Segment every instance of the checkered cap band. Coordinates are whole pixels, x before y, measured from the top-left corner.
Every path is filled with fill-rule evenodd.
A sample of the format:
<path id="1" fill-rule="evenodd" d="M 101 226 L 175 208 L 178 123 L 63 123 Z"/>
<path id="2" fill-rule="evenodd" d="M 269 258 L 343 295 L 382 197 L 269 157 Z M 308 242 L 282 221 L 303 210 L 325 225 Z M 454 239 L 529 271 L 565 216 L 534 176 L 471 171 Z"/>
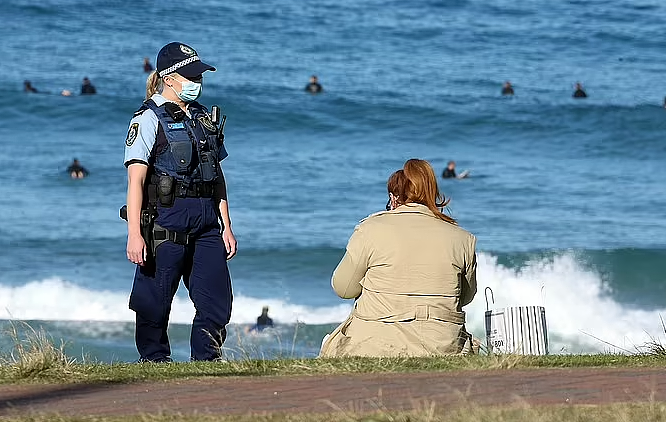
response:
<path id="1" fill-rule="evenodd" d="M 196 61 L 200 61 L 200 58 L 197 56 L 193 56 L 175 64 L 164 70 L 160 72 L 159 71 L 159 76 L 162 77 L 175 71 L 180 68 L 185 66 Z"/>

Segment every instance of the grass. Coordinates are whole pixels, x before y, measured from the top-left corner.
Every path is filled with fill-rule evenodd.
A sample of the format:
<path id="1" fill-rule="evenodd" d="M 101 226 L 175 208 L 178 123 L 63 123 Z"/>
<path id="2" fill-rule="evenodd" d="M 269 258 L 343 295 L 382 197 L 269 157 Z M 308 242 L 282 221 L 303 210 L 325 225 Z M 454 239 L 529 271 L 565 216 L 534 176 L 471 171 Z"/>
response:
<path id="1" fill-rule="evenodd" d="M 500 356 L 410 358 L 364 358 L 245 360 L 222 362 L 203 362 L 156 364 L 149 363 L 139 364 L 99 364 L 71 363 L 66 357 L 43 359 L 31 358 L 27 362 L 21 361 L 0 365 L 0 383 L 34 382 L 43 383 L 114 382 L 156 381 L 204 377 L 250 376 L 330 375 L 339 374 L 429 372 L 467 370 L 603 367 L 666 368 L 666 358 L 656 355 L 604 355 Z"/>
<path id="2" fill-rule="evenodd" d="M 0 384 L 21 383 L 115 383 L 145 381 L 158 381 L 205 377 L 321 375 L 373 373 L 393 373 L 544 368 L 616 367 L 651 368 L 666 368 L 666 350 L 656 339 L 644 347 L 644 351 L 629 355 L 621 354 L 571 355 L 528 356 L 518 355 L 494 355 L 452 356 L 417 358 L 369 358 L 353 357 L 330 359 L 301 359 L 295 358 L 268 360 L 247 358 L 220 362 L 167 363 L 157 364 L 150 363 L 136 364 L 123 363 L 107 364 L 79 362 L 65 355 L 63 343 L 58 347 L 44 330 L 36 330 L 24 323 L 13 322 L 8 333 L 14 344 L 14 351 L 5 357 L 0 357 Z"/>
<path id="3" fill-rule="evenodd" d="M 6 417 L 0 417 L 1 422 L 75 422 L 84 421 L 107 422 L 173 422 L 177 421 L 190 422 L 400 422 L 540 422 L 562 421 L 573 422 L 579 421 L 592 422 L 640 421 L 647 422 L 666 421 L 666 405 L 662 403 L 649 402 L 638 404 L 617 404 L 598 406 L 562 406 L 532 407 L 520 404 L 501 408 L 492 408 L 472 406 L 463 406 L 455 410 L 445 411 L 437 408 L 435 403 L 422 405 L 409 412 L 391 412 L 380 409 L 374 414 L 359 414 L 352 411 L 337 410 L 327 414 L 277 414 L 230 416 L 218 416 L 202 414 L 192 415 L 169 414 L 108 417 L 71 417 L 52 415 L 41 415 Z"/>

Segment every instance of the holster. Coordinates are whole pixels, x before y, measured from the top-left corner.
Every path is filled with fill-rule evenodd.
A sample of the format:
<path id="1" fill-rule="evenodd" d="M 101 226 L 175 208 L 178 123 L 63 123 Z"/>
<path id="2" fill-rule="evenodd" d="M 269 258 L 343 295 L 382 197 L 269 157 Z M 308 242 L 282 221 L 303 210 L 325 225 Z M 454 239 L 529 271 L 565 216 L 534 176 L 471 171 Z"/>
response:
<path id="1" fill-rule="evenodd" d="M 176 244 L 183 245 L 188 245 L 191 241 L 191 236 L 185 233 L 176 232 L 166 229 L 155 223 L 153 223 L 152 234 L 152 240 L 151 249 L 154 256 L 156 255 L 156 249 L 163 243 L 167 241 L 171 241 Z"/>
<path id="2" fill-rule="evenodd" d="M 147 262 L 156 255 L 154 253 L 155 249 L 154 244 L 153 229 L 156 213 L 153 208 L 143 209 L 142 208 L 140 216 L 140 231 L 146 245 L 147 250 L 153 253 L 148 257 Z M 120 210 L 120 218 L 128 222 L 127 211 L 127 207 L 125 204 Z"/>

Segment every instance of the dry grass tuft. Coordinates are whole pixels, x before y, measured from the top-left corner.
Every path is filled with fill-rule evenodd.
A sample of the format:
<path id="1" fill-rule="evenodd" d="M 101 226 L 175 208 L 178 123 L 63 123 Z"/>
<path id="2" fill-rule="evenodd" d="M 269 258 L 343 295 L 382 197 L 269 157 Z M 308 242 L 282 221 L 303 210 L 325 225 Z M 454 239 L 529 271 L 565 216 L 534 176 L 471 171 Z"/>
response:
<path id="1" fill-rule="evenodd" d="M 5 334 L 13 341 L 13 349 L 8 356 L 0 357 L 0 375 L 7 379 L 14 380 L 47 379 L 57 379 L 68 378 L 76 373 L 76 359 L 68 357 L 64 351 L 65 343 L 61 341 L 60 345 L 56 346 L 52 338 L 42 329 L 36 330 L 27 323 L 12 321 L 9 328 Z"/>
<path id="2" fill-rule="evenodd" d="M 649 422 L 666 421 L 666 404 L 652 401 L 644 403 L 576 406 L 570 405 L 548 406 L 531 406 L 521 403 L 500 407 L 484 407 L 462 402 L 462 405 L 452 410 L 444 410 L 437 407 L 436 403 L 423 403 L 415 406 L 413 410 L 404 412 L 392 412 L 385 409 L 379 402 L 375 411 L 368 413 L 360 413 L 352 409 L 346 411 L 334 405 L 329 414 L 271 414 L 232 416 L 215 415 L 200 413 L 190 415 L 173 413 L 148 414 L 129 416 L 97 417 L 72 417 L 56 415 L 17 415 L 13 417 L 0 417 L 0 422 L 74 422 L 84 421 L 107 422 L 250 422 L 541 422 L 564 421 L 607 422 L 623 422 L 644 421 Z"/>

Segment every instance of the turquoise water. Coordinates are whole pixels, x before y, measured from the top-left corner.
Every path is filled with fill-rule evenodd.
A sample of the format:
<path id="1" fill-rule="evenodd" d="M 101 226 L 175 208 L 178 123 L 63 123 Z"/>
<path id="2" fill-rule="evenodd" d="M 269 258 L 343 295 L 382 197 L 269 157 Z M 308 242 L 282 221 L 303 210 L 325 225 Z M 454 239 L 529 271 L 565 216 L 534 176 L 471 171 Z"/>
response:
<path id="1" fill-rule="evenodd" d="M 450 158 L 472 173 L 468 180 L 440 182 L 440 188 L 451 200 L 450 213 L 478 237 L 480 292 L 488 285 L 495 291 L 496 306 L 545 304 L 554 352 L 607 350 L 594 336 L 626 349 L 663 334 L 659 317 L 666 308 L 666 227 L 664 223 L 666 159 L 662 30 L 666 6 L 657 0 L 564 1 L 464 0 L 251 2 L 210 0 L 198 2 L 193 25 L 188 24 L 194 10 L 181 3 L 142 1 L 7 0 L 0 5 L 0 71 L 0 181 L 0 319 L 38 320 L 55 336 L 69 341 L 74 355 L 104 360 L 135 360 L 130 312 L 126 307 L 134 268 L 125 258 L 126 225 L 117 216 L 126 192 L 123 145 L 131 113 L 140 106 L 144 93 L 143 56 L 154 57 L 161 46 L 176 39 L 191 45 L 219 71 L 206 76 L 202 103 L 220 105 L 228 116 L 226 172 L 239 255 L 230 262 L 236 296 L 229 349 L 246 349 L 259 356 L 315 356 L 322 335 L 347 315 L 351 305 L 333 295 L 328 282 L 356 222 L 386 204 L 385 180 L 409 157 L 429 159 L 439 174 Z M 182 287 L 173 310 L 175 356 L 184 360 L 188 355 L 187 335 L 193 310 Z M 252 322 L 266 303 L 280 328 L 259 338 L 246 336 L 241 326 Z M 472 332 L 483 337 L 484 298 L 481 292 L 468 310 Z M 76 92 L 84 75 L 93 80 L 99 95 L 67 98 L 56 94 L 65 88 Z M 88 179 L 72 182 L 63 171 L 76 156 L 92 173 Z M 302 91 L 312 73 L 317 74 L 326 92 L 316 97 Z M 26 95 L 21 89 L 24 78 L 53 95 Z M 590 98 L 571 100 L 574 82 L 582 81 Z M 514 82 L 516 97 L 504 98 L 498 94 L 505 79 Z"/>

